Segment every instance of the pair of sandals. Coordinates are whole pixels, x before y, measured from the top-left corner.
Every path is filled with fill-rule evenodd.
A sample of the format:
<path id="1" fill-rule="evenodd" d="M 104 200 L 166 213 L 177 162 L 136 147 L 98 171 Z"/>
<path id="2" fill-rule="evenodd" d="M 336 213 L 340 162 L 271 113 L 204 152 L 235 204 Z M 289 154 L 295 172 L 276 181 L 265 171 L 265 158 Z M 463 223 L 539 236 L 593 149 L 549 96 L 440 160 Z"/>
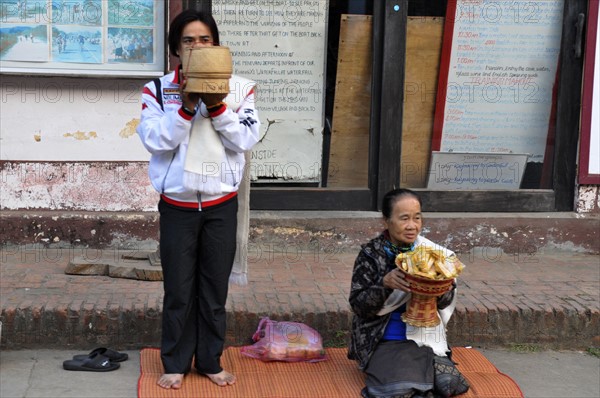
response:
<path id="1" fill-rule="evenodd" d="M 119 352 L 108 348 L 101 347 L 93 350 L 89 354 L 75 355 L 72 360 L 67 360 L 63 362 L 63 367 L 65 370 L 78 371 L 83 371 L 104 372 L 116 370 L 120 367 L 120 363 L 128 359 L 128 354 Z"/>

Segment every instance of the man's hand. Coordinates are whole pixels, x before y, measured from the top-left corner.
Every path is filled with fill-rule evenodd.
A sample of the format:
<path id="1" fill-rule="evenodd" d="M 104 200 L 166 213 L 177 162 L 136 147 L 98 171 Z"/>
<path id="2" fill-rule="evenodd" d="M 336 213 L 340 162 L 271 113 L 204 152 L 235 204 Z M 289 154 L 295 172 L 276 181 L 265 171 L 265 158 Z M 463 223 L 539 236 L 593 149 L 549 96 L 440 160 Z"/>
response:
<path id="1" fill-rule="evenodd" d="M 204 104 L 208 107 L 215 105 L 222 101 L 228 95 L 225 93 L 202 93 L 198 95 L 200 96 L 200 98 Z"/>
<path id="2" fill-rule="evenodd" d="M 187 79 L 183 76 L 182 82 L 179 88 L 179 91 L 183 106 L 188 109 L 195 110 L 196 106 L 200 99 L 200 94 L 196 93 L 186 92 L 184 91 L 187 83 Z"/>

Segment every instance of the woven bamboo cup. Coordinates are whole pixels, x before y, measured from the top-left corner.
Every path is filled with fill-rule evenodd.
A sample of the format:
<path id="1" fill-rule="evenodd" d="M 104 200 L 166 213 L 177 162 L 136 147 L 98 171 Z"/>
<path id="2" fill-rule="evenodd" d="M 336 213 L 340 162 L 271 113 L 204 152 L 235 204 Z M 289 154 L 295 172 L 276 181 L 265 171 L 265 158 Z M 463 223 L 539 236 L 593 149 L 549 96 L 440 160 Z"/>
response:
<path id="1" fill-rule="evenodd" d="M 405 280 L 409 282 L 411 293 L 411 298 L 407 306 L 407 310 L 402 314 L 402 320 L 406 323 L 418 327 L 428 327 L 437 326 L 440 322 L 437 312 L 437 298 L 451 289 L 454 279 L 430 279 L 407 273 L 399 266 L 400 271 L 404 274 Z"/>
<path id="2" fill-rule="evenodd" d="M 229 82 L 233 71 L 232 66 L 232 57 L 228 47 L 220 46 L 212 46 L 210 47 L 199 47 L 193 48 L 183 51 L 182 56 L 182 68 L 187 81 L 184 92 L 218 94 L 226 94 L 230 93 Z"/>

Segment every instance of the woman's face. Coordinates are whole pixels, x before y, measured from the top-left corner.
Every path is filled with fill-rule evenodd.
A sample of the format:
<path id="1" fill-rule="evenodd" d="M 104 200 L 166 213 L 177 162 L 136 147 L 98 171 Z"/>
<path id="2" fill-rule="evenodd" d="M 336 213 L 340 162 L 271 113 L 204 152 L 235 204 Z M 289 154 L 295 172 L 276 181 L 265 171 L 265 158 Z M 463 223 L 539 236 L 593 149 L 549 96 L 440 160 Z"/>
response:
<path id="1" fill-rule="evenodd" d="M 422 228 L 422 220 L 421 207 L 418 200 L 410 196 L 402 196 L 393 204 L 391 218 L 384 220 L 386 226 L 389 232 L 392 243 L 402 246 L 409 245 L 414 243 Z"/>
<path id="2" fill-rule="evenodd" d="M 198 21 L 194 21 L 187 24 L 183 29 L 179 46 L 178 53 L 180 57 L 183 52 L 192 48 L 199 47 L 206 47 L 213 46 L 213 37 L 210 28 L 202 22 Z"/>

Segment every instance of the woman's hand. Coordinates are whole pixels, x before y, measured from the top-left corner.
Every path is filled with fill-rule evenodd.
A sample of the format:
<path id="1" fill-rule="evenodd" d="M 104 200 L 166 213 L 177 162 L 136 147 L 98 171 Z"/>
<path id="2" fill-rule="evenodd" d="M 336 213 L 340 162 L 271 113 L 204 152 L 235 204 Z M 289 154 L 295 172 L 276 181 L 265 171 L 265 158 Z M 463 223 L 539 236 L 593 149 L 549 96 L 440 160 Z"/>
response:
<path id="1" fill-rule="evenodd" d="M 405 292 L 410 292 L 409 285 L 401 271 L 396 268 L 387 274 L 383 277 L 383 286 L 387 288 L 393 289 L 397 289 L 401 290 Z"/>

